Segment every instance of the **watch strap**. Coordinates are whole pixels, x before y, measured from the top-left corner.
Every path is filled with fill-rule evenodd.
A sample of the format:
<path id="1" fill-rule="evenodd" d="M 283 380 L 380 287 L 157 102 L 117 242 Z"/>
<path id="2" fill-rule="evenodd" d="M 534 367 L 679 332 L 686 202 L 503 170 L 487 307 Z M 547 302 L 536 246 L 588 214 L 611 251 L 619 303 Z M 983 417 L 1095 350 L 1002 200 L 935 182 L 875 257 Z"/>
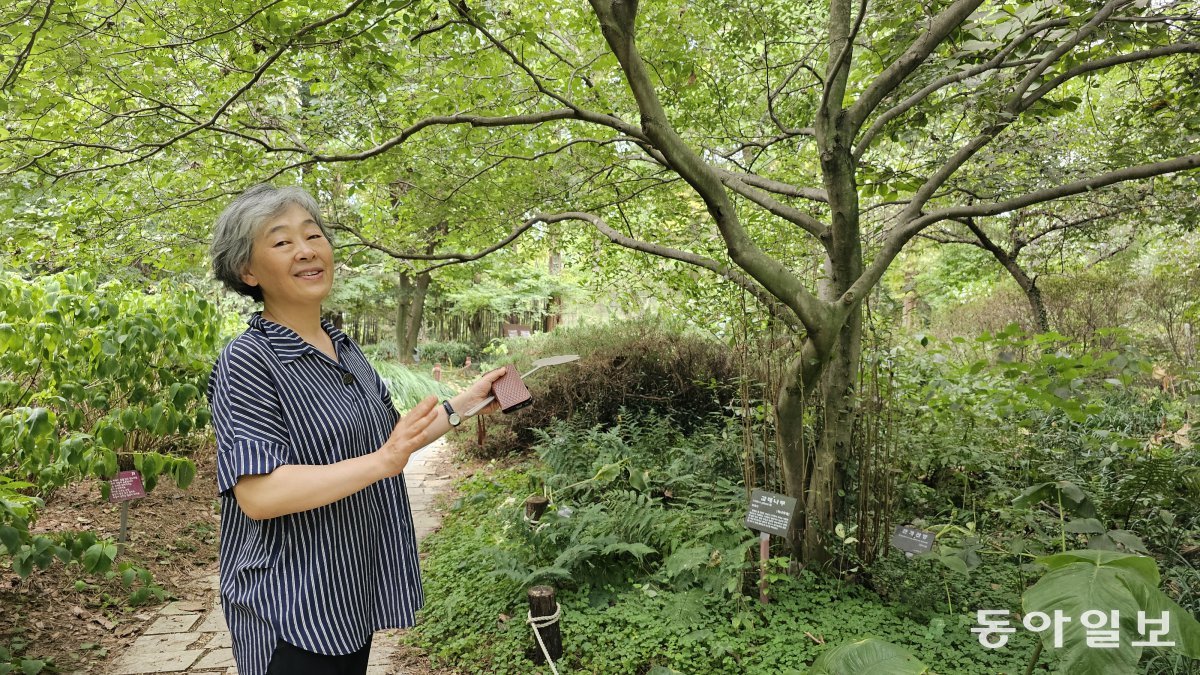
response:
<path id="1" fill-rule="evenodd" d="M 453 427 L 457 427 L 461 422 L 461 417 L 453 408 L 449 401 L 450 400 L 443 400 L 442 405 L 446 411 L 448 416 L 448 420 Z"/>

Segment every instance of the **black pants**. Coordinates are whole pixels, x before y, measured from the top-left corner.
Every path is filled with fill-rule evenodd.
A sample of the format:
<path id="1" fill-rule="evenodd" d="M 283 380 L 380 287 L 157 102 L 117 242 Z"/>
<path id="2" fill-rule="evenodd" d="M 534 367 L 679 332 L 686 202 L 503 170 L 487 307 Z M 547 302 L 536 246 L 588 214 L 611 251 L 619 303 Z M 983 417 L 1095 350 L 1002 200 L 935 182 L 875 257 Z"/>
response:
<path id="1" fill-rule="evenodd" d="M 366 642 L 359 650 L 349 654 L 337 656 L 324 655 L 304 650 L 281 640 L 278 642 L 268 667 L 267 675 L 365 675 L 372 641 L 369 636 Z"/>

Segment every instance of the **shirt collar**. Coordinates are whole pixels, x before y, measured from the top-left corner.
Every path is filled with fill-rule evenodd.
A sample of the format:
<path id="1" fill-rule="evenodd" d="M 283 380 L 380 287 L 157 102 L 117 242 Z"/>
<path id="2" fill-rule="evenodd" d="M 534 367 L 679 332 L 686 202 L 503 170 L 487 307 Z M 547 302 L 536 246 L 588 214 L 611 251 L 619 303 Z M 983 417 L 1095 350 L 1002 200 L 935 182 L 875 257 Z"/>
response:
<path id="1" fill-rule="evenodd" d="M 294 330 L 263 318 L 260 311 L 256 311 L 248 318 L 247 323 L 252 328 L 262 331 L 267 337 L 272 348 L 281 362 L 289 362 L 310 351 L 316 351 L 315 347 L 302 339 Z M 329 320 L 322 318 L 321 323 L 322 327 L 332 340 L 336 351 L 349 340 L 348 336 L 332 324 Z"/>

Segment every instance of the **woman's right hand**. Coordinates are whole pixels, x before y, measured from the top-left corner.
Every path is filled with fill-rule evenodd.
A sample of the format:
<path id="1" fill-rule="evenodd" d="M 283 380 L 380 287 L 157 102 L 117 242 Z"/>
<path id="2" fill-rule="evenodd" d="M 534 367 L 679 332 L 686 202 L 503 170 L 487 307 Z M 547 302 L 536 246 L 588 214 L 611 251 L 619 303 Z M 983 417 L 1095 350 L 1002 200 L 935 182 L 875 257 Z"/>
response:
<path id="1" fill-rule="evenodd" d="M 440 406 L 438 397 L 431 395 L 423 399 L 412 409 L 398 421 L 388 439 L 377 452 L 385 466 L 385 472 L 389 477 L 400 474 L 403 470 L 412 454 L 430 443 L 441 435 L 435 423 L 438 419 Z"/>

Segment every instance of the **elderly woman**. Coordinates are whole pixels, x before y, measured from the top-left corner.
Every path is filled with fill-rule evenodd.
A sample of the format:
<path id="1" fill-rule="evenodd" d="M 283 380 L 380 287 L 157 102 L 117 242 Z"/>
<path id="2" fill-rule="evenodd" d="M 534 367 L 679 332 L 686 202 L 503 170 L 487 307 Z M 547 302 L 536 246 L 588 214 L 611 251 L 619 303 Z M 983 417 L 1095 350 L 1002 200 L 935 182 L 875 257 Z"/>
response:
<path id="1" fill-rule="evenodd" d="M 332 247 L 315 200 L 300 188 L 258 185 L 238 197 L 217 219 L 211 251 L 214 275 L 229 288 L 263 302 L 263 310 L 249 317 L 249 328 L 222 350 L 210 378 L 208 393 L 217 440 L 218 485 L 221 498 L 220 593 L 240 674 L 365 673 L 373 631 L 411 625 L 423 601 L 414 528 L 402 473 L 410 455 L 461 422 L 459 413 L 483 402 L 502 370 L 485 375 L 463 393 L 444 402 L 430 395 L 401 419 L 383 382 L 350 338 L 321 317 L 321 303 L 330 294 L 334 273 Z"/>

